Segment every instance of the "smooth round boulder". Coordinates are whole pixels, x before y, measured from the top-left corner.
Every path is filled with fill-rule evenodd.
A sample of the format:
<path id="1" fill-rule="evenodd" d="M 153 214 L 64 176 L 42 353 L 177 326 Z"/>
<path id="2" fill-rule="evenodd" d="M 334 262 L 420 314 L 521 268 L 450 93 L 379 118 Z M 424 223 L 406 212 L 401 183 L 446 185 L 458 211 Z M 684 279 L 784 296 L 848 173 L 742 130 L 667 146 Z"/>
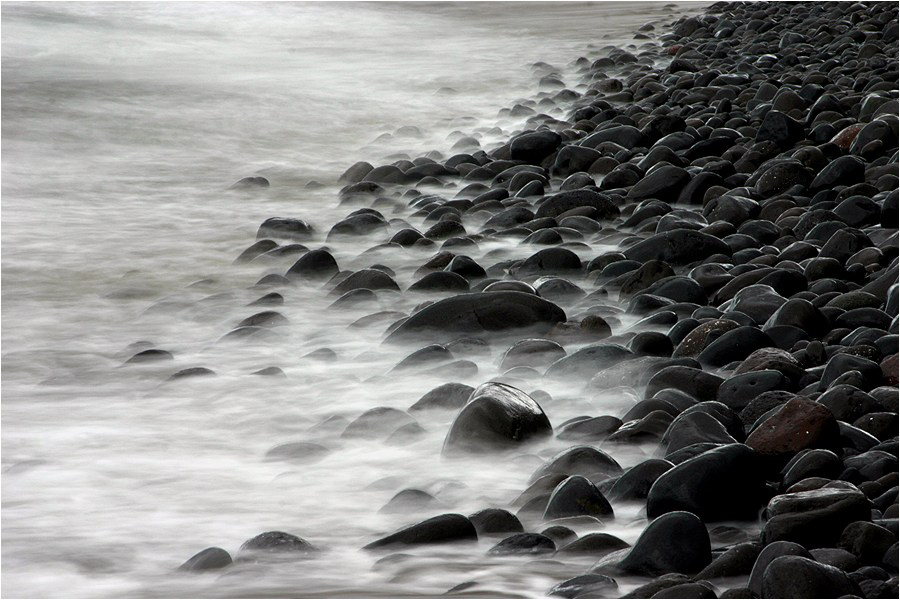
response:
<path id="1" fill-rule="evenodd" d="M 203 550 L 193 556 L 180 566 L 178 570 L 193 572 L 223 569 L 231 565 L 233 561 L 229 553 L 221 548 L 217 547 L 211 547 Z"/>
<path id="2" fill-rule="evenodd" d="M 618 564 L 618 568 L 625 573 L 646 576 L 655 576 L 669 573 L 696 574 L 708 565 L 712 559 L 709 535 L 701 520 L 691 513 L 678 511 L 668 513 L 652 521 L 644 531 L 631 549 Z"/>
<path id="3" fill-rule="evenodd" d="M 456 295 L 428 305 L 412 315 L 387 337 L 386 342 L 413 341 L 424 341 L 449 342 L 463 334 L 483 334 L 489 332 L 500 332 L 530 330 L 539 333 L 548 331 L 557 323 L 565 322 L 566 318 L 564 311 L 556 305 L 533 294 L 515 291 L 498 291 Z"/>
<path id="4" fill-rule="evenodd" d="M 552 492 L 543 516 L 544 520 L 572 517 L 591 516 L 600 518 L 613 516 L 613 510 L 608 501 L 592 482 L 580 475 L 575 475 L 569 477 L 558 485 Z"/>
<path id="5" fill-rule="evenodd" d="M 761 462 L 750 448 L 742 444 L 734 443 L 712 449 L 679 464 L 661 474 L 652 485 L 647 496 L 647 514 L 650 519 L 672 511 L 686 511 L 696 515 L 705 521 L 745 520 L 757 518 L 766 499 L 766 481 Z"/>
<path id="6" fill-rule="evenodd" d="M 767 567 L 762 580 L 761 597 L 765 599 L 786 598 L 839 598 L 850 595 L 856 595 L 859 591 L 858 586 L 843 571 L 808 558 L 799 556 L 783 556 L 775 559 Z"/>
<path id="7" fill-rule="evenodd" d="M 446 455 L 469 453 L 480 453 L 511 448 L 552 435 L 552 426 L 539 404 L 527 394 L 507 384 L 489 382 L 477 388 L 472 394 L 471 398 L 456 417 L 445 439 L 442 452 Z"/>

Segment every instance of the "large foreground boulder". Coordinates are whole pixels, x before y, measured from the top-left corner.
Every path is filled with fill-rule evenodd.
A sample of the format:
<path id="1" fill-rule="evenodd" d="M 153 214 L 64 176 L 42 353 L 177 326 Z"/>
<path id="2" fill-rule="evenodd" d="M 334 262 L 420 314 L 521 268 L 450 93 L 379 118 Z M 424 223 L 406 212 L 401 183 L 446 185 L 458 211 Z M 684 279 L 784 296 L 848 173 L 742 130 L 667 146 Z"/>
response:
<path id="1" fill-rule="evenodd" d="M 695 574 L 711 563 L 711 547 L 708 533 L 704 525 L 697 516 L 687 512 L 671 512 L 651 522 L 619 564 L 618 568 L 623 572 L 637 575 L 654 576 L 670 573 Z"/>

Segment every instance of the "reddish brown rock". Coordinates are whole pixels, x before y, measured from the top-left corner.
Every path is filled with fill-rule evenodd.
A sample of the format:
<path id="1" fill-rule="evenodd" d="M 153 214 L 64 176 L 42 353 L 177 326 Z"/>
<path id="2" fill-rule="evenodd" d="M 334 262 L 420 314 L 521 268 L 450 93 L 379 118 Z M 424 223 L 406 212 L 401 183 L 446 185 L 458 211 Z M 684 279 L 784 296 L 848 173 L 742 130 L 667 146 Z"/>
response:
<path id="1" fill-rule="evenodd" d="M 702 350 L 718 336 L 739 326 L 737 322 L 727 319 L 716 319 L 701 324 L 689 333 L 678 345 L 673 352 L 672 358 L 687 357 L 695 357 L 699 355 Z"/>
<path id="2" fill-rule="evenodd" d="M 830 143 L 835 144 L 843 150 L 847 151 L 850 147 L 857 136 L 864 126 L 865 125 L 857 123 L 846 127 L 836 134 L 830 141 Z"/>
<path id="3" fill-rule="evenodd" d="M 883 375 L 888 385 L 894 386 L 898 386 L 898 355 L 895 354 L 884 359 L 880 364 Z"/>
<path id="4" fill-rule="evenodd" d="M 791 456 L 801 450 L 809 448 L 829 448 L 836 442 L 839 434 L 837 422 L 831 411 L 826 407 L 805 397 L 796 397 L 786 403 L 783 407 L 754 430 L 746 440 L 746 444 L 760 454 L 772 457 Z"/>
<path id="5" fill-rule="evenodd" d="M 803 375 L 804 371 L 796 359 L 789 353 L 783 350 L 776 348 L 761 348 L 751 353 L 734 371 L 732 375 L 737 375 L 754 371 L 771 370 L 778 371 L 790 379 L 797 380 Z"/>

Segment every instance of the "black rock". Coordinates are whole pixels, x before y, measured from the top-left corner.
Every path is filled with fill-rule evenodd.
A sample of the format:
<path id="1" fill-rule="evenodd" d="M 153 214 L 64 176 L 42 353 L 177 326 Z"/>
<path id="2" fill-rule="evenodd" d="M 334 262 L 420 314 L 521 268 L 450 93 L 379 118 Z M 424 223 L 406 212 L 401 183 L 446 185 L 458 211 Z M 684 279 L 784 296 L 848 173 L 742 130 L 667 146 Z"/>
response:
<path id="1" fill-rule="evenodd" d="M 258 553 L 287 553 L 305 555 L 315 551 L 315 548 L 305 540 L 294 535 L 278 531 L 270 531 L 258 535 L 245 542 L 241 547 L 241 552 Z"/>
<path id="2" fill-rule="evenodd" d="M 671 264 L 681 265 L 699 261 L 716 254 L 731 255 L 731 249 L 722 241 L 710 235 L 689 229 L 678 229 L 656 234 L 626 249 L 624 253 L 627 259 L 642 262 L 650 260 L 659 260 Z"/>
<path id="3" fill-rule="evenodd" d="M 539 165 L 542 160 L 554 152 L 559 146 L 562 140 L 561 136 L 558 133 L 548 130 L 543 131 L 527 132 L 513 139 L 510 143 L 510 159 L 523 161 L 529 164 Z"/>
<path id="4" fill-rule="evenodd" d="M 870 504 L 864 494 L 855 490 L 835 488 L 824 488 L 811 491 L 780 495 L 773 498 L 766 509 L 768 518 L 761 537 L 766 544 L 776 541 L 791 541 L 801 544 L 807 548 L 830 547 L 836 544 L 845 527 L 854 521 L 867 520 L 871 517 Z"/>
<path id="5" fill-rule="evenodd" d="M 855 595 L 859 590 L 858 586 L 842 571 L 807 558 L 798 556 L 781 556 L 772 561 L 768 566 L 763 576 L 761 592 L 761 598 L 838 598 L 848 595 Z"/>
<path id="6" fill-rule="evenodd" d="M 546 217 L 556 217 L 573 209 L 583 207 L 593 208 L 597 211 L 595 219 L 610 219 L 619 215 L 619 209 L 606 195 L 586 189 L 561 192 L 548 197 L 542 201 L 535 216 L 539 218 Z"/>
<path id="7" fill-rule="evenodd" d="M 388 336 L 387 341 L 415 340 L 440 341 L 451 341 L 461 334 L 477 334 L 513 330 L 533 330 L 537 332 L 548 331 L 554 324 L 566 321 L 565 313 L 556 305 L 533 294 L 511 291 L 500 291 L 457 295 L 431 304 L 415 313 Z"/>
<path id="8" fill-rule="evenodd" d="M 473 392 L 471 398 L 458 415 L 451 426 L 444 443 L 443 452 L 449 454 L 468 452 L 480 452 L 515 447 L 522 443 L 533 441 L 552 435 L 552 426 L 540 406 L 529 396 L 520 390 L 506 384 L 490 382 L 482 385 Z"/>
<path id="9" fill-rule="evenodd" d="M 530 533 L 518 533 L 506 538 L 492 547 L 488 552 L 490 555 L 535 555 L 552 553 L 556 551 L 556 546 L 552 539 L 540 534 Z"/>
<path id="10" fill-rule="evenodd" d="M 667 460 L 659 459 L 648 459 L 625 471 L 616 481 L 608 493 L 609 498 L 614 501 L 638 501 L 646 499 L 653 484 L 661 475 L 673 468 L 673 464 Z"/>
<path id="11" fill-rule="evenodd" d="M 686 512 L 670 512 L 652 521 L 618 565 L 619 569 L 626 573 L 638 575 L 652 576 L 669 573 L 695 574 L 711 563 L 711 551 L 709 538 L 706 528 L 697 516 Z"/>
<path id="12" fill-rule="evenodd" d="M 337 263 L 331 253 L 324 249 L 316 249 L 309 252 L 300 257 L 286 273 L 287 279 L 304 279 L 323 280 L 328 279 L 337 273 L 339 270 Z"/>
<path id="13" fill-rule="evenodd" d="M 600 518 L 613 516 L 613 510 L 609 503 L 596 486 L 583 476 L 576 475 L 567 478 L 556 487 L 552 493 L 544 513 L 544 520 L 550 520 L 560 518 L 583 516 L 592 516 Z"/>
<path id="14" fill-rule="evenodd" d="M 689 511 L 706 521 L 754 519 L 758 516 L 766 499 L 765 475 L 762 463 L 752 450 L 743 444 L 731 444 L 707 451 L 678 465 L 662 474 L 651 487 L 647 499 L 647 515 L 651 518 L 673 511 Z"/>
<path id="15" fill-rule="evenodd" d="M 433 409 L 458 409 L 464 406 L 475 389 L 473 387 L 460 383 L 445 383 L 431 390 L 421 397 L 417 402 L 410 406 L 409 411 Z"/>
<path id="16" fill-rule="evenodd" d="M 221 569 L 231 565 L 233 561 L 229 553 L 221 548 L 215 547 L 211 547 L 203 550 L 193 556 L 180 566 L 178 570 L 194 572 Z"/>
<path id="17" fill-rule="evenodd" d="M 478 538 L 476 530 L 470 520 L 460 514 L 444 514 L 402 529 L 395 533 L 364 546 L 364 550 L 372 550 L 402 546 L 462 542 L 475 542 Z"/>
<path id="18" fill-rule="evenodd" d="M 524 530 L 521 523 L 517 517 L 504 509 L 494 508 L 489 508 L 477 512 L 469 516 L 469 519 L 472 523 L 480 537 L 503 534 L 524 532 Z"/>

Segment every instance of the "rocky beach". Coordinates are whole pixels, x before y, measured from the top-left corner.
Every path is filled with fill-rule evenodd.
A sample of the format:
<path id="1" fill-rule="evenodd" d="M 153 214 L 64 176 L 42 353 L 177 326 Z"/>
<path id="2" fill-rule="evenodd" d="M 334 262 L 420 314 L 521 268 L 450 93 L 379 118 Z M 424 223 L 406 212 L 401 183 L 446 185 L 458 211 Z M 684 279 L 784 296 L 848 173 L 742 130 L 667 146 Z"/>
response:
<path id="1" fill-rule="evenodd" d="M 20 568 L 4 595 L 66 596 L 66 585 L 25 586 L 42 568 L 15 562 L 38 534 L 67 523 L 98 494 L 121 497 L 102 513 L 140 510 L 145 524 L 124 526 L 62 570 L 80 593 L 112 597 L 897 598 L 898 589 L 898 6 L 892 2 L 650 4 L 614 45 L 598 39 L 564 61 L 527 64 L 531 94 L 495 108 L 495 120 L 442 114 L 441 131 L 405 124 L 359 145 L 356 164 L 322 166 L 309 178 L 275 167 L 248 170 L 215 192 L 227 230 L 206 270 L 191 272 L 190 255 L 177 264 L 190 282 L 164 297 L 154 291 L 153 265 L 141 263 L 104 289 L 103 302 L 139 315 L 133 327 L 116 330 L 120 345 L 84 353 L 101 357 L 85 370 L 74 352 L 53 371 L 21 366 L 38 390 L 27 405 L 9 405 L 4 365 L 4 570 Z M 46 458 L 16 427 L 58 420 L 73 427 L 53 443 L 99 449 L 81 458 L 101 469 L 88 479 Z M 63 513 L 27 505 L 27 489 L 53 484 L 70 491 Z M 55 403 L 72 376 L 65 368 L 88 374 L 64 409 Z M 99 514 L 72 535 L 66 554 L 83 547 Z M 155 532 L 151 519 L 177 496 L 185 501 Z M 248 225 L 224 208 L 227 202 L 266 217 Z M 130 547 L 167 540 L 148 560 Z M 9 356 L 5 338 L 4 363 L 30 364 L 35 355 Z M 129 413 L 129 428 L 107 419 L 106 410 Z M 123 450 L 118 459 L 98 444 L 108 437 Z M 603 6 L 578 4 L 581 21 Z M 87 399 L 108 392 L 102 411 Z M 457 93 L 450 86 L 435 90 L 435 99 Z M 4 256 L 4 303 L 10 285 Z"/>

